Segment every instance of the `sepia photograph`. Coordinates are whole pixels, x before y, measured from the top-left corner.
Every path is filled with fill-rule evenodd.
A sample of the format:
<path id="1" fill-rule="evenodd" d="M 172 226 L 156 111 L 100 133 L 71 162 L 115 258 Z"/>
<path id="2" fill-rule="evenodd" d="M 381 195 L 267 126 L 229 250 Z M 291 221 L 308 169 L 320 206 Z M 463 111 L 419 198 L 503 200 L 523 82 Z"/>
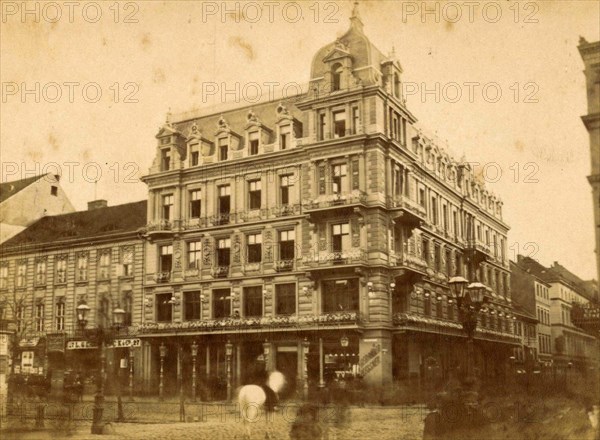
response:
<path id="1" fill-rule="evenodd" d="M 215 1 L 186 0 L 0 1 L 0 437 L 4 440 L 158 440 L 600 440 L 600 0 L 331 0 Z"/>

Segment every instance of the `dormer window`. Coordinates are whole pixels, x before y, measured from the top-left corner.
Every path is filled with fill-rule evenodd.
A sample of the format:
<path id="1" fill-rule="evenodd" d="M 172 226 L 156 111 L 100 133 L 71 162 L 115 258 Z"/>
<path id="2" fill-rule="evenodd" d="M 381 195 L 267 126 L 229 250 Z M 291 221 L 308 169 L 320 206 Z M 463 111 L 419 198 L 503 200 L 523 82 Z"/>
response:
<path id="1" fill-rule="evenodd" d="M 190 164 L 191 166 L 195 166 L 199 165 L 199 151 L 195 150 L 197 151 L 192 151 L 190 155 Z"/>
<path id="2" fill-rule="evenodd" d="M 257 155 L 259 150 L 259 132 L 253 132 L 249 134 L 249 155 Z"/>
<path id="3" fill-rule="evenodd" d="M 219 159 L 220 161 L 224 161 L 228 159 L 228 147 L 229 149 L 227 138 L 222 138 L 224 139 L 219 139 Z"/>
<path id="4" fill-rule="evenodd" d="M 285 150 L 289 145 L 290 133 L 290 127 L 291 126 L 287 125 L 286 126 L 282 126 L 280 129 L 280 148 L 281 150 Z"/>
<path id="5" fill-rule="evenodd" d="M 394 96 L 399 99 L 400 99 L 400 82 L 399 75 L 396 73 L 394 73 Z"/>
<path id="6" fill-rule="evenodd" d="M 345 136 L 346 132 L 346 115 L 345 111 L 338 111 L 333 113 L 334 121 L 334 138 L 340 138 Z"/>
<path id="7" fill-rule="evenodd" d="M 343 69 L 342 65 L 338 63 L 332 67 L 332 91 L 337 91 L 341 90 L 341 76 Z"/>
<path id="8" fill-rule="evenodd" d="M 161 151 L 161 169 L 162 171 L 166 171 L 170 170 L 171 154 L 170 149 L 165 149 Z"/>

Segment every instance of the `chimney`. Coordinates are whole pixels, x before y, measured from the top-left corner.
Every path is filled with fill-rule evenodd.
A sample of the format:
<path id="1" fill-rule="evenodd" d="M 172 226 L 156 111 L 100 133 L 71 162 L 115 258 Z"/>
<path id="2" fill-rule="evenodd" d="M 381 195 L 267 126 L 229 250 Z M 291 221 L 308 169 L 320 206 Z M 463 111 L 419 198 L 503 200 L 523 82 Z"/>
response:
<path id="1" fill-rule="evenodd" d="M 88 202 L 88 210 L 92 210 L 101 208 L 105 208 L 109 205 L 107 205 L 107 201 L 102 199 L 98 199 L 100 200 L 96 200 Z"/>

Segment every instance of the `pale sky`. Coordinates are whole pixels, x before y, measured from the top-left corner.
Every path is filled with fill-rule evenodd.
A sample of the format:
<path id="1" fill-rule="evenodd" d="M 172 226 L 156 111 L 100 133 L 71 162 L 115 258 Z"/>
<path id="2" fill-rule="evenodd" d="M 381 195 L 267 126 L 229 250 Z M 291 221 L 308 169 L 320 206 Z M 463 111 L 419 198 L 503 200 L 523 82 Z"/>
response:
<path id="1" fill-rule="evenodd" d="M 49 6 L 42 2 L 29 2 L 29 8 L 40 13 L 22 16 L 21 2 L 2 2 L 2 21 L 0 25 L 2 95 L 0 125 L 2 181 L 26 177 L 38 171 L 54 171 L 53 162 L 61 166 L 63 187 L 78 210 L 97 195 L 113 205 L 146 198 L 146 186 L 137 179 L 148 172 L 155 150 L 155 135 L 169 108 L 175 113 L 222 103 L 220 94 L 207 99 L 201 92 L 211 83 L 233 89 L 240 83 L 239 105 L 251 104 L 255 91 L 246 84 L 275 82 L 277 92 L 287 83 L 305 84 L 309 80 L 311 60 L 316 51 L 347 31 L 352 2 L 230 2 L 228 7 L 242 14 L 221 16 L 222 2 L 159 1 L 107 3 L 80 2 L 72 11 L 61 1 Z M 362 1 L 359 7 L 366 35 L 386 55 L 393 46 L 404 70 L 405 89 L 415 94 L 408 96 L 408 106 L 423 127 L 436 134 L 459 159 L 464 152 L 468 161 L 497 163 L 503 174 L 488 186 L 505 201 L 505 219 L 511 227 L 508 243 L 511 259 L 518 252 L 533 256 L 545 265 L 557 260 L 587 280 L 595 275 L 591 189 L 585 177 L 590 174 L 589 138 L 580 118 L 587 109 L 583 64 L 577 49 L 580 34 L 591 42 L 600 39 L 600 1 L 591 1 L 475 2 L 471 10 L 461 2 L 425 2 L 429 9 L 439 8 L 439 21 L 434 14 L 421 15 L 422 2 Z M 421 95 L 422 90 L 435 90 L 436 85 L 445 93 Z M 467 83 L 476 83 L 472 101 Z M 496 103 L 491 102 L 498 89 L 502 94 Z M 102 91 L 100 100 L 93 102 L 96 90 Z M 96 169 L 103 173 L 94 186 Z M 23 89 L 36 90 L 40 93 L 23 94 Z M 493 180 L 498 168 L 489 168 Z M 459 19 L 455 5 L 462 5 Z M 486 99 L 481 89 L 488 84 Z M 75 91 L 70 103 L 69 90 Z M 263 7 L 260 17 L 256 5 Z"/>

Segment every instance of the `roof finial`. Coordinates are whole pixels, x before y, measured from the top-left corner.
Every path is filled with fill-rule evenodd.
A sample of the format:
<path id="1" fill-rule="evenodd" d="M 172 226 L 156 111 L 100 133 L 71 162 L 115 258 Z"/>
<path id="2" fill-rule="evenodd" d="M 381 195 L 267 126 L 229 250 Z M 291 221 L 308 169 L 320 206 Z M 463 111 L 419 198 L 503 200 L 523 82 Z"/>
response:
<path id="1" fill-rule="evenodd" d="M 355 1 L 350 20 L 351 22 L 351 26 L 353 27 L 357 27 L 361 32 L 363 27 L 363 23 L 360 17 L 358 9 L 359 3 L 358 1 Z"/>
<path id="2" fill-rule="evenodd" d="M 170 106 L 166 115 L 166 122 L 165 120 L 166 125 L 171 125 L 171 119 L 172 117 L 171 108 Z"/>

